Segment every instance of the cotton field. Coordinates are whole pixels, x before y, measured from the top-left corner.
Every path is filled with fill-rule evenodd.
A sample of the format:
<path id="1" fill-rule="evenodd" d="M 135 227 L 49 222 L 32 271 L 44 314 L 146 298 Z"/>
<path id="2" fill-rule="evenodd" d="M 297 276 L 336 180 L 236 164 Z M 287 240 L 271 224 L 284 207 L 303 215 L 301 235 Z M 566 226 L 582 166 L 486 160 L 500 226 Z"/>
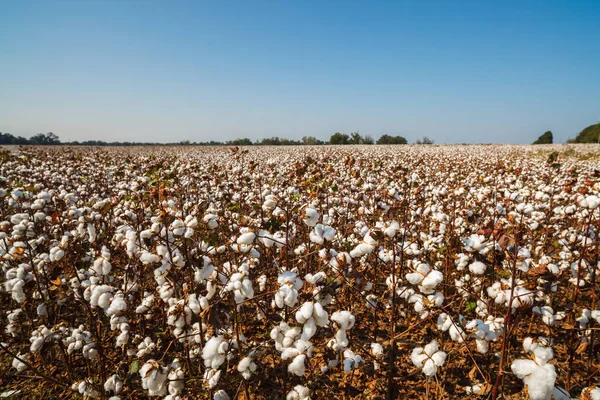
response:
<path id="1" fill-rule="evenodd" d="M 597 274 L 600 268 L 600 146 L 408 146 L 332 146 L 224 148 L 184 147 L 109 148 L 45 147 L 10 148 L 0 154 L 0 394 L 16 398 L 195 399 L 452 399 L 461 398 L 600 399 L 600 304 Z"/>

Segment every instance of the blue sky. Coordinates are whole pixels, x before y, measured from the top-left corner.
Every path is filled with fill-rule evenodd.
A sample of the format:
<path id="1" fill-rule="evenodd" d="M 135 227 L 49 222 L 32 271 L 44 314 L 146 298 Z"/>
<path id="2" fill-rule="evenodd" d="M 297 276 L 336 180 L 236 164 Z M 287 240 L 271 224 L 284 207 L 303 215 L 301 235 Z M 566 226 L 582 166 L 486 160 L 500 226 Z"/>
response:
<path id="1" fill-rule="evenodd" d="M 0 131 L 26 136 L 51 130 L 64 141 L 90 139 L 169 142 L 184 140 L 200 141 L 279 136 L 299 139 L 306 134 L 327 140 L 332 133 L 358 131 L 376 138 L 385 133 L 404 136 L 411 142 L 426 135 L 441 143 L 529 143 L 546 130 L 554 131 L 555 142 L 563 142 L 600 118 L 600 1 L 364 1 L 155 1 L 151 0 L 21 1 L 0 0 Z"/>

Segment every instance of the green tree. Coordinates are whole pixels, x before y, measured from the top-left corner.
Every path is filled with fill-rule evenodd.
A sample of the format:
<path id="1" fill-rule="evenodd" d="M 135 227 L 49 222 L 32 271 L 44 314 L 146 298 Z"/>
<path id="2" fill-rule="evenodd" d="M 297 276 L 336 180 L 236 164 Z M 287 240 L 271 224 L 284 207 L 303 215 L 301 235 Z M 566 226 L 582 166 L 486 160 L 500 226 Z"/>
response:
<path id="1" fill-rule="evenodd" d="M 228 145 L 232 145 L 243 146 L 251 145 L 253 144 L 250 138 L 242 138 L 241 139 L 237 139 L 230 141 L 227 142 Z"/>
<path id="2" fill-rule="evenodd" d="M 302 139 L 302 144 L 305 145 L 319 145 L 324 144 L 324 142 L 312 136 L 303 136 Z"/>
<path id="3" fill-rule="evenodd" d="M 416 144 L 434 144 L 434 142 L 433 140 L 426 136 L 425 136 L 421 139 L 416 141 Z"/>
<path id="4" fill-rule="evenodd" d="M 362 139 L 362 144 L 365 144 L 370 145 L 375 143 L 374 139 L 373 137 L 369 135 L 364 135 Z"/>
<path id="5" fill-rule="evenodd" d="M 340 144 L 344 145 L 350 143 L 350 138 L 348 135 L 341 133 L 337 132 L 330 137 L 329 143 L 332 144 Z"/>
<path id="6" fill-rule="evenodd" d="M 532 143 L 534 144 L 552 144 L 553 142 L 553 135 L 551 131 L 546 131 L 545 133 L 539 136 L 537 140 Z"/>
<path id="7" fill-rule="evenodd" d="M 400 136 L 391 136 L 387 134 L 384 134 L 378 139 L 376 143 L 379 144 L 406 144 L 408 143 L 406 139 L 404 137 Z"/>
<path id="8" fill-rule="evenodd" d="M 350 143 L 353 144 L 361 144 L 362 142 L 362 137 L 357 130 L 356 132 L 352 132 L 350 135 Z"/>
<path id="9" fill-rule="evenodd" d="M 50 132 L 46 134 L 39 133 L 30 138 L 30 142 L 31 144 L 42 145 L 57 145 L 61 143 L 58 136 L 51 132 Z"/>
<path id="10" fill-rule="evenodd" d="M 582 130 L 574 139 L 569 140 L 569 142 L 578 143 L 600 143 L 600 123 L 591 125 Z"/>

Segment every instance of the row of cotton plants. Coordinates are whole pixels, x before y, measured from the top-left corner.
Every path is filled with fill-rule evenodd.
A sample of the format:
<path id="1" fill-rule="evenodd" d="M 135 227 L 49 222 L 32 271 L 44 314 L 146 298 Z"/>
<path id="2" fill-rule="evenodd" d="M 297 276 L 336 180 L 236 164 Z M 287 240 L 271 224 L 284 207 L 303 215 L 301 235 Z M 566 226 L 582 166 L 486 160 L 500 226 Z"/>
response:
<path id="1" fill-rule="evenodd" d="M 346 148 L 148 148 L 144 149 L 22 148 L 0 153 L 0 355 L 2 396 L 31 397 L 207 399 L 460 398 L 600 399 L 599 289 L 597 275 L 600 268 L 600 161 L 588 147 L 572 147 L 564 155 L 560 147 L 494 146 L 369 146 Z"/>

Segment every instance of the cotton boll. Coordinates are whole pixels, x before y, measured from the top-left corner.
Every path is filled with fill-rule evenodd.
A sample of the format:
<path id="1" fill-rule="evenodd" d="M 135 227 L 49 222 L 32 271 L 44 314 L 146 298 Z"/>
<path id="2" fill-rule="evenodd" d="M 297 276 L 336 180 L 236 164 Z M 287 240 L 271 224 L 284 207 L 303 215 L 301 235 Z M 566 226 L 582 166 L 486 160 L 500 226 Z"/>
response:
<path id="1" fill-rule="evenodd" d="M 18 372 L 22 372 L 26 370 L 28 368 L 26 364 L 20 360 L 27 361 L 28 358 L 28 354 L 23 354 L 25 355 L 17 354 L 18 358 L 13 358 L 11 366 L 16 369 Z"/>
<path id="2" fill-rule="evenodd" d="M 251 232 L 246 232 L 248 233 L 244 233 L 237 238 L 236 243 L 242 245 L 248 245 L 252 244 L 256 236 L 255 233 Z"/>
<path id="3" fill-rule="evenodd" d="M 469 269 L 473 274 L 478 275 L 482 275 L 484 274 L 486 270 L 486 266 L 483 262 L 477 261 L 475 261 L 469 265 Z"/>
<path id="4" fill-rule="evenodd" d="M 148 390 L 149 396 L 163 396 L 167 394 L 167 368 L 160 366 L 160 364 L 154 360 L 150 360 L 144 364 L 139 371 L 139 374 L 142 379 L 142 387 Z"/>
<path id="5" fill-rule="evenodd" d="M 106 381 L 104 385 L 104 389 L 107 393 L 111 393 L 118 394 L 120 393 L 123 387 L 123 384 L 116 374 L 114 374 Z"/>
<path id="6" fill-rule="evenodd" d="M 296 385 L 286 396 L 286 400 L 310 400 L 310 390 L 304 386 L 300 385 Z"/>
<path id="7" fill-rule="evenodd" d="M 214 395 L 213 400 L 231 400 L 228 394 L 223 390 L 217 390 Z"/>
<path id="8" fill-rule="evenodd" d="M 428 344 L 423 348 L 414 348 L 411 354 L 411 360 L 416 367 L 421 369 L 426 376 L 434 376 L 437 372 L 437 368 L 442 366 L 445 362 L 447 355 L 445 352 L 439 350 L 439 346 L 435 340 Z"/>
<path id="9" fill-rule="evenodd" d="M 306 355 L 302 354 L 301 354 L 297 356 L 296 356 L 290 365 L 288 365 L 288 371 L 298 376 L 303 376 L 305 372 L 305 361 Z"/>
<path id="10" fill-rule="evenodd" d="M 238 370 L 246 380 L 250 379 L 252 373 L 256 371 L 257 366 L 252 359 L 252 358 L 247 356 L 240 361 L 237 368 Z"/>

